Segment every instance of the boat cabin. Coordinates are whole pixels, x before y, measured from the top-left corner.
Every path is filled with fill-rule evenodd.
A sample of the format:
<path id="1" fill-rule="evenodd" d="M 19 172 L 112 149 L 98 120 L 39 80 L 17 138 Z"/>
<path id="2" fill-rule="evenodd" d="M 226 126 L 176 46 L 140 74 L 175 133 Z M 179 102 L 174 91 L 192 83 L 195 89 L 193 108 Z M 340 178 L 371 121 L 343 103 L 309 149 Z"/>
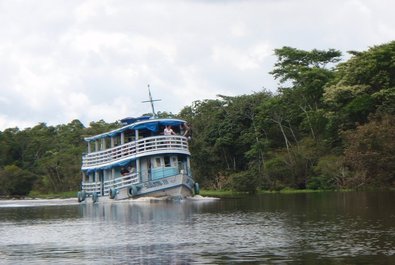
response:
<path id="1" fill-rule="evenodd" d="M 171 118 L 167 119 L 153 119 L 144 116 L 140 118 L 128 118 L 121 120 L 124 126 L 115 130 L 90 137 L 86 137 L 87 147 L 87 153 L 84 154 L 82 160 L 82 189 L 88 194 L 97 193 L 102 196 L 110 194 L 110 188 L 120 189 L 138 184 L 145 185 L 154 185 L 159 183 L 161 179 L 165 179 L 172 176 L 183 175 L 191 177 L 190 164 L 190 153 L 188 147 L 188 138 L 184 136 L 185 130 L 185 121 Z M 175 134 L 167 135 L 164 133 L 166 126 L 170 126 Z"/>

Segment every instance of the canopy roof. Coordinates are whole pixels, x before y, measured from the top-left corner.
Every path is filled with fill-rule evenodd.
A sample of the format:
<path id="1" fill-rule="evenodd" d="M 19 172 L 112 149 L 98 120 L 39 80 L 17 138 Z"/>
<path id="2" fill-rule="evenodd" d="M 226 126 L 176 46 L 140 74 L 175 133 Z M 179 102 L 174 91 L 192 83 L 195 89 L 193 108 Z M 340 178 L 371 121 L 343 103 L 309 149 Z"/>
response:
<path id="1" fill-rule="evenodd" d="M 112 131 L 93 136 L 84 138 L 85 141 L 89 142 L 104 138 L 111 137 L 118 135 L 127 130 L 149 130 L 153 132 L 158 132 L 160 126 L 164 126 L 168 125 L 173 126 L 179 126 L 185 123 L 185 121 L 180 119 L 169 118 L 167 119 L 151 119 L 140 121 L 133 123 L 129 124 L 118 129 L 112 130 Z"/>
<path id="2" fill-rule="evenodd" d="M 151 118 L 151 116 L 143 116 L 139 117 L 129 117 L 122 119 L 121 120 L 122 124 L 125 125 L 133 124 L 133 123 L 144 120 L 147 120 Z"/>

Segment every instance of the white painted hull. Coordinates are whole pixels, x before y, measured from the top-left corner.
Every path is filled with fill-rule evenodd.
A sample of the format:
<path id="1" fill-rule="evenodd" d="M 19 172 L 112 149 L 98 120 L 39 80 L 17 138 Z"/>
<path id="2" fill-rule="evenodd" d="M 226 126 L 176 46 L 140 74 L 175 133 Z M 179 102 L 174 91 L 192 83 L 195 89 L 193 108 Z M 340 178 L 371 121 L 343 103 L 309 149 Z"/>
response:
<path id="1" fill-rule="evenodd" d="M 121 189 L 117 191 L 114 200 L 118 200 L 133 199 L 143 197 L 179 197 L 183 198 L 188 197 L 193 195 L 193 187 L 194 183 L 192 179 L 185 175 L 180 174 L 178 175 L 169 177 L 151 181 L 135 185 L 137 192 L 135 195 L 132 190 L 131 192 L 131 187 Z"/>

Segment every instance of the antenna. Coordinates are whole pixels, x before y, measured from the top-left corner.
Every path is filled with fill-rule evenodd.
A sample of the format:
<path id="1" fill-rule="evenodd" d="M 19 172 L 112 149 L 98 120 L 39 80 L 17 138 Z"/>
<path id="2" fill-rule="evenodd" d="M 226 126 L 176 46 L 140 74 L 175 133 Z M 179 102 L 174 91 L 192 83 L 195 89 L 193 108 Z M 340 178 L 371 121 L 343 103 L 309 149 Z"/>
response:
<path id="1" fill-rule="evenodd" d="M 153 102 L 157 101 L 161 101 L 161 99 L 152 99 L 152 97 L 150 89 L 150 85 L 148 84 L 149 100 L 145 101 L 142 101 L 142 103 L 146 103 L 150 102 L 151 104 L 152 111 L 154 119 L 155 117 L 156 119 L 156 115 Z"/>

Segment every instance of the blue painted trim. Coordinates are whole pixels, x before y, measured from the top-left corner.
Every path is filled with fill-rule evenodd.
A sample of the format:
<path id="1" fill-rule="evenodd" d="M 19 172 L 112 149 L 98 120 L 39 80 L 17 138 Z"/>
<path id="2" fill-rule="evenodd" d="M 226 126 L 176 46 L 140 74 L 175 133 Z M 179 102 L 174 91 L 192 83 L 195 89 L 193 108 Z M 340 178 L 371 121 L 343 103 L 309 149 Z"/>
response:
<path id="1" fill-rule="evenodd" d="M 170 153 L 169 150 L 159 150 L 161 151 L 150 152 L 146 152 L 140 155 L 135 155 L 127 157 L 124 158 L 124 159 L 113 162 L 103 165 L 93 166 L 91 167 L 81 168 L 82 171 L 86 171 L 90 173 L 101 170 L 110 169 L 127 165 L 129 163 L 137 160 L 138 159 L 147 158 L 157 156 L 177 155 L 181 155 L 190 156 L 190 153 L 182 150 L 176 151 L 172 150 Z"/>
<path id="2" fill-rule="evenodd" d="M 152 180 L 156 180 L 173 176 L 178 175 L 178 168 L 176 167 L 159 167 L 157 168 L 152 168 L 151 171 Z"/>
<path id="3" fill-rule="evenodd" d="M 159 126 L 164 126 L 169 125 L 174 126 L 178 126 L 185 123 L 185 121 L 183 120 L 172 118 L 166 118 L 162 119 L 150 119 L 136 122 L 112 131 L 93 136 L 84 138 L 85 141 L 88 142 L 94 141 L 102 138 L 111 137 L 115 136 L 120 134 L 128 129 L 135 130 L 147 129 L 151 131 L 156 132 L 158 131 Z"/>

